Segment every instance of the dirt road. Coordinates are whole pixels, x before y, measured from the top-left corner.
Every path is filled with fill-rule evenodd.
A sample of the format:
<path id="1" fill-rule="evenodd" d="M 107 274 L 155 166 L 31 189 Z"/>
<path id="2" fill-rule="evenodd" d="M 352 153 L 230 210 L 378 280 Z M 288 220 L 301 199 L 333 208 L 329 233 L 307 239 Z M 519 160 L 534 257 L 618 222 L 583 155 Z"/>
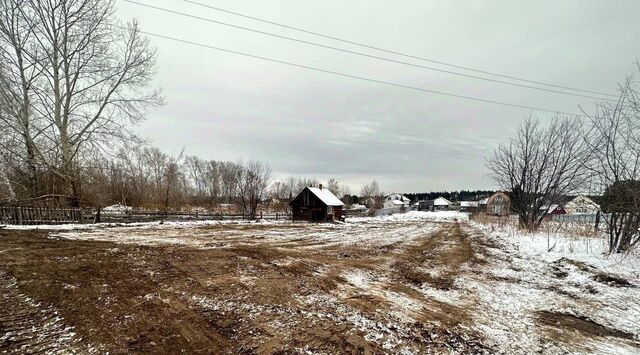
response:
<path id="1" fill-rule="evenodd" d="M 623 287 L 634 306 L 625 310 L 604 304 L 612 296 L 606 290 L 621 287 L 607 279 L 598 280 L 596 273 L 569 260 L 547 263 L 530 260 L 502 246 L 466 222 L 420 222 L 362 223 L 329 226 L 298 224 L 236 224 L 145 228 L 127 227 L 65 232 L 0 230 L 0 352 L 146 352 L 160 353 L 175 352 L 232 354 L 321 353 L 524 353 L 591 352 L 606 349 L 640 352 L 637 340 L 638 290 L 632 283 Z M 598 320 L 599 312 L 586 314 L 596 306 L 600 312 L 630 318 L 628 329 L 618 329 Z M 578 273 L 591 277 L 584 295 L 567 276 Z"/>

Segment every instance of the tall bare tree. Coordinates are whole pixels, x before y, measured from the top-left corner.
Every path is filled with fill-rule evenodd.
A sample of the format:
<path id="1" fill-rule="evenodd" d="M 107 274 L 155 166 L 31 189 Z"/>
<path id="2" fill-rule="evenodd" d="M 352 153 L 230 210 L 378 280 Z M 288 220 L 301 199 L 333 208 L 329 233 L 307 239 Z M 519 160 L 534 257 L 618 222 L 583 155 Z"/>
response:
<path id="1" fill-rule="evenodd" d="M 640 92 L 635 88 L 633 79 L 629 78 L 620 86 L 620 96 L 617 101 L 597 103 L 595 114 L 584 113 L 591 119 L 591 128 L 585 140 L 589 145 L 590 157 L 588 168 L 594 180 L 604 194 L 602 203 L 609 236 L 609 251 L 613 253 L 624 252 L 640 244 Z"/>
<path id="2" fill-rule="evenodd" d="M 3 34 L 3 42 L 11 44 L 3 54 L 14 60 L 8 62 L 6 72 L 12 73 L 12 95 L 17 108 L 15 126 L 23 136 L 27 147 L 27 157 L 32 156 L 64 182 L 64 190 L 73 205 L 79 204 L 80 187 L 79 182 L 81 156 L 84 151 L 98 151 L 111 149 L 117 143 L 131 138 L 130 124 L 140 122 L 148 108 L 163 103 L 160 92 L 149 88 L 156 68 L 156 52 L 141 34 L 136 23 L 122 24 L 115 17 L 115 0 L 65 0 L 51 1 L 29 0 L 2 0 L 3 24 L 0 29 Z M 32 129 L 33 121 L 38 121 L 38 128 Z"/>
<path id="3" fill-rule="evenodd" d="M 271 168 L 266 164 L 256 161 L 250 161 L 245 164 L 239 164 L 242 166 L 238 171 L 237 188 L 236 193 L 239 205 L 248 216 L 255 218 L 258 205 L 266 196 L 268 187 L 271 179 Z"/>
<path id="4" fill-rule="evenodd" d="M 555 116 L 548 127 L 543 127 L 537 119 L 530 117 L 523 122 L 517 134 L 508 144 L 499 146 L 487 165 L 500 188 L 511 192 L 511 206 L 518 215 L 520 227 L 535 231 L 543 220 L 550 206 L 561 203 L 567 194 L 574 192 L 580 188 L 585 176 L 585 167 L 588 151 L 581 134 L 582 122 L 577 118 L 566 118 Z"/>
<path id="5" fill-rule="evenodd" d="M 26 192 L 26 197 L 35 197 L 39 193 L 38 182 L 38 163 L 36 158 L 35 143 L 44 128 L 36 124 L 37 119 L 33 114 L 33 106 L 34 87 L 41 73 L 36 63 L 39 53 L 34 49 L 35 29 L 36 24 L 29 13 L 27 0 L 0 0 L 0 131 L 2 135 L 0 142 L 0 155 L 6 165 L 12 165 L 18 174 L 23 176 L 25 181 L 21 186 Z"/>

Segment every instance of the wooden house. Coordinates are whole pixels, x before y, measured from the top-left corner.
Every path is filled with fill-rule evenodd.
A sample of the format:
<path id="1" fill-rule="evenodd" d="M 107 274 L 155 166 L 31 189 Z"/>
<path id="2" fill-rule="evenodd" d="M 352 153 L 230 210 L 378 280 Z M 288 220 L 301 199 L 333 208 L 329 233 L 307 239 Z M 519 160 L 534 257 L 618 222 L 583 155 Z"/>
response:
<path id="1" fill-rule="evenodd" d="M 496 192 L 488 198 L 486 206 L 486 213 L 489 215 L 502 216 L 506 216 L 510 214 L 511 210 L 511 202 L 510 198 L 508 194 L 504 192 Z"/>
<path id="2" fill-rule="evenodd" d="M 549 206 L 544 206 L 540 209 L 545 210 L 546 210 L 544 219 L 548 221 L 552 220 L 554 215 L 561 215 L 566 214 L 566 211 L 563 206 L 557 205 L 553 205 Z"/>
<path id="3" fill-rule="evenodd" d="M 292 219 L 296 221 L 323 222 L 330 222 L 343 219 L 344 204 L 332 193 L 328 190 L 324 189 L 320 184 L 318 188 L 312 187 L 308 187 L 303 190 L 291 201 Z"/>

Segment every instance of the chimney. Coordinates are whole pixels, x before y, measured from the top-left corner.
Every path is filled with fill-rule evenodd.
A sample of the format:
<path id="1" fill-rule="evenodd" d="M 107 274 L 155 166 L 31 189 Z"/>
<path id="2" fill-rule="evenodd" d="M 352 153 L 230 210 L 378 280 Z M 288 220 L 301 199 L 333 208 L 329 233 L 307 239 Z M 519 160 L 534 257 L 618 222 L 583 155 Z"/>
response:
<path id="1" fill-rule="evenodd" d="M 321 184 L 319 184 L 319 189 L 322 190 L 323 189 L 323 185 Z"/>

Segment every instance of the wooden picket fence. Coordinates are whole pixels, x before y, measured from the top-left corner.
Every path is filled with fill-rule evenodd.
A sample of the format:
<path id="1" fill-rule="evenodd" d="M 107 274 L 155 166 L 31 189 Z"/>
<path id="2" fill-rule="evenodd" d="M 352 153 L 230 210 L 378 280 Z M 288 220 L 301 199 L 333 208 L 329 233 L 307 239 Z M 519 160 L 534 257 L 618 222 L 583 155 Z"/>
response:
<path id="1" fill-rule="evenodd" d="M 238 214 L 202 212 L 157 211 L 134 210 L 123 213 L 116 213 L 100 212 L 99 223 L 119 223 L 148 222 L 164 220 L 171 221 L 215 220 L 291 220 L 291 214 L 284 212 L 258 212 L 254 217 L 244 214 Z M 92 223 L 96 221 L 96 210 L 90 210 L 74 209 L 26 207 L 2 206 L 0 210 L 0 225 L 32 225 L 55 224 Z"/>
<path id="2" fill-rule="evenodd" d="M 74 209 L 27 207 L 0 207 L 0 224 L 17 225 L 29 225 L 52 224 L 59 224 L 82 223 L 83 221 L 82 209 Z"/>

